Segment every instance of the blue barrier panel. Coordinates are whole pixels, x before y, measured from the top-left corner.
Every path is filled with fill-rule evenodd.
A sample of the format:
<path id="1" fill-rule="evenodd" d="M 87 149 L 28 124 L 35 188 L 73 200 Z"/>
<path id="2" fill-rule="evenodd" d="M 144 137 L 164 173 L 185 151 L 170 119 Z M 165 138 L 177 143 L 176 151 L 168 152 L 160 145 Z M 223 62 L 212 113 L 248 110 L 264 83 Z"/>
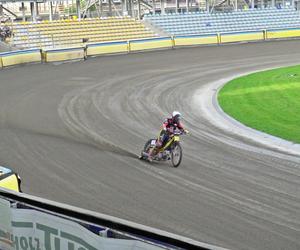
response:
<path id="1" fill-rule="evenodd" d="M 40 49 L 29 49 L 27 50 L 17 50 L 13 51 L 3 52 L 0 53 L 0 57 L 3 56 L 10 56 L 24 54 L 32 53 L 36 52 L 40 52 Z"/>

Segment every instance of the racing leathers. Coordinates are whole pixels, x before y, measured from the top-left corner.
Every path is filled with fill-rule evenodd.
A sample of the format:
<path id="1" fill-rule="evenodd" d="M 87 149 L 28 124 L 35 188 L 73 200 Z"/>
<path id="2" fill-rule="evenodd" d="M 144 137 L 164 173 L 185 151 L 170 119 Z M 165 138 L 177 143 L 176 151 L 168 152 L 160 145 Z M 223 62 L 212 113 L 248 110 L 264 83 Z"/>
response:
<path id="1" fill-rule="evenodd" d="M 169 139 L 169 136 L 173 134 L 176 129 L 178 129 L 182 131 L 186 131 L 185 130 L 182 124 L 179 120 L 177 121 L 176 122 L 174 118 L 166 118 L 163 124 L 163 128 L 160 133 L 159 138 L 159 139 L 156 146 L 157 148 L 158 149 L 162 147 L 166 144 Z"/>
<path id="2" fill-rule="evenodd" d="M 174 117 L 170 118 L 167 118 L 163 123 L 163 127 L 161 131 L 156 144 L 154 148 L 150 149 L 148 158 L 151 162 L 152 160 L 152 158 L 160 148 L 164 147 L 165 145 L 168 141 L 170 137 L 174 132 L 174 131 L 178 129 L 182 131 L 183 132 L 187 132 L 184 128 L 182 124 L 179 119 L 177 119 Z"/>

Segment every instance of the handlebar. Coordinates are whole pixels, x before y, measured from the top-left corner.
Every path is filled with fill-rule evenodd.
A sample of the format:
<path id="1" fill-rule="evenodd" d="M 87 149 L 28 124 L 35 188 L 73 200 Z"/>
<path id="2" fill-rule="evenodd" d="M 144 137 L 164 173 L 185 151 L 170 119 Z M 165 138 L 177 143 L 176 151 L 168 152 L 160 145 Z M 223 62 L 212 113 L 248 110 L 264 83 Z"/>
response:
<path id="1" fill-rule="evenodd" d="M 182 131 L 180 130 L 176 130 L 170 135 L 176 135 L 189 134 L 189 131 L 187 130 Z"/>
<path id="2" fill-rule="evenodd" d="M 181 131 L 176 131 L 171 134 L 175 135 L 182 135 L 184 133 Z"/>

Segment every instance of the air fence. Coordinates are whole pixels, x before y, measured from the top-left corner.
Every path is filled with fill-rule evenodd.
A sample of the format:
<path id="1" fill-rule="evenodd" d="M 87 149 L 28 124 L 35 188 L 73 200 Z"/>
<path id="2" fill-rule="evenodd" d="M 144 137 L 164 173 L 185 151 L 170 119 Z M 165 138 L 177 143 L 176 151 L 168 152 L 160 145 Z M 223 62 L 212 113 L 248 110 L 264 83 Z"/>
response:
<path id="1" fill-rule="evenodd" d="M 156 229 L 141 225 L 114 217 L 78 208 L 44 199 L 37 197 L 0 188 L 0 250 L 101 250 L 148 250 L 171 249 L 207 249 L 224 250 L 224 248 L 214 246 Z"/>
<path id="2" fill-rule="evenodd" d="M 102 42 L 101 43 L 85 44 L 79 47 L 44 49 L 34 49 L 14 51 L 10 52 L 0 53 L 0 68 L 26 63 L 61 62 L 61 61 L 80 60 L 86 59 L 91 56 L 96 56 L 125 53 L 132 53 L 150 50 L 165 49 L 171 49 L 179 47 L 190 46 L 213 45 L 218 45 L 232 43 L 266 41 L 277 39 L 281 39 L 300 38 L 300 28 L 292 28 L 290 29 L 280 29 L 240 32 L 223 33 L 200 35 L 194 35 L 176 36 L 139 39 L 124 41 Z"/>

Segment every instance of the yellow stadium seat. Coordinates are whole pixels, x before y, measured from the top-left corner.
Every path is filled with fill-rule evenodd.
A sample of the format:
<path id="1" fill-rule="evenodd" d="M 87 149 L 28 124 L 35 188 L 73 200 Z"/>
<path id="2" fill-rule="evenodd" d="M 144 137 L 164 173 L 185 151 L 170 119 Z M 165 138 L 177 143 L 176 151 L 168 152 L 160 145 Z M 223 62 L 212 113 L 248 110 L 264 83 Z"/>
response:
<path id="1" fill-rule="evenodd" d="M 56 46 L 78 43 L 82 44 L 82 39 L 85 38 L 89 39 L 89 42 L 123 40 L 148 37 L 154 37 L 155 35 L 152 31 L 147 28 L 140 22 L 128 17 L 112 17 L 108 18 L 93 18 L 80 21 L 73 19 L 54 21 L 46 21 L 35 23 L 26 22 L 14 26 L 14 35 L 15 33 L 14 41 L 19 41 L 17 40 L 23 41 L 23 45 L 27 47 L 27 44 L 36 44 L 40 47 L 52 45 Z"/>

